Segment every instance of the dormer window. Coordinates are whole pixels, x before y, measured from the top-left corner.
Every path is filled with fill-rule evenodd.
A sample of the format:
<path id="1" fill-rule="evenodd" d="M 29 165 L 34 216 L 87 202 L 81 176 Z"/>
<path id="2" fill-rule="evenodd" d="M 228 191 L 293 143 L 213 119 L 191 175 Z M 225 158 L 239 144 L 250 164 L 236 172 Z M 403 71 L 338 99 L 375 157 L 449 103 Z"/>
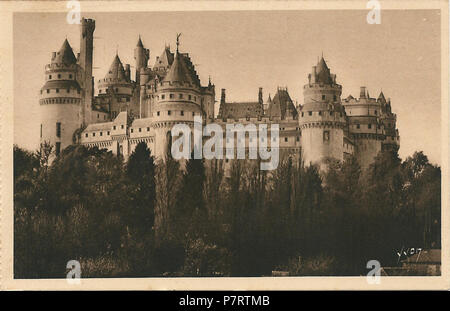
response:
<path id="1" fill-rule="evenodd" d="M 165 99 L 165 94 L 162 94 L 161 97 L 161 99 Z"/>
<path id="2" fill-rule="evenodd" d="M 171 111 L 169 109 L 168 111 L 168 115 L 170 116 L 171 115 Z"/>
<path id="3" fill-rule="evenodd" d="M 52 79 L 52 75 L 50 75 L 49 74 L 48 79 Z"/>
<path id="4" fill-rule="evenodd" d="M 312 116 L 312 111 L 308 111 L 308 115 L 311 116 Z"/>

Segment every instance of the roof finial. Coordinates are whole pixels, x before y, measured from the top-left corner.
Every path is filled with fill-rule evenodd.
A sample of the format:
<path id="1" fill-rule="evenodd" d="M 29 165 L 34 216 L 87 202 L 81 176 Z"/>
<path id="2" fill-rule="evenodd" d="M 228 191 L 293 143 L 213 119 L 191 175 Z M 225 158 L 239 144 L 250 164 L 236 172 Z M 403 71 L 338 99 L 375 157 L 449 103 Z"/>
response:
<path id="1" fill-rule="evenodd" d="M 179 48 L 179 38 L 181 35 L 181 33 L 177 33 L 176 43 L 177 47 L 176 51 L 178 54 Z"/>

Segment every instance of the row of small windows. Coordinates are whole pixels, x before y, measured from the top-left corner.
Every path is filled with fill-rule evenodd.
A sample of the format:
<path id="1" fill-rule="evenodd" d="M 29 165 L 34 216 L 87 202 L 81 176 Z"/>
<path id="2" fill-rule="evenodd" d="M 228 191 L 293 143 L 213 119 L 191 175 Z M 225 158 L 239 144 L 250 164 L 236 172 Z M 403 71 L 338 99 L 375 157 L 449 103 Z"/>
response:
<path id="1" fill-rule="evenodd" d="M 178 99 L 183 99 L 185 94 L 180 93 L 179 95 L 178 93 Z M 175 94 L 171 94 L 173 93 L 169 94 L 169 97 L 170 99 L 174 99 L 175 98 Z M 187 98 L 188 100 L 192 100 L 192 95 L 188 94 Z M 162 94 L 161 97 L 161 99 L 165 99 L 166 98 L 166 94 Z M 194 101 L 197 101 L 197 97 L 195 96 L 193 96 Z M 159 99 L 158 95 L 157 98 L 158 99 Z"/>
<path id="2" fill-rule="evenodd" d="M 62 78 L 62 74 L 57 74 L 57 79 L 61 79 Z M 68 77 L 69 79 L 73 79 L 73 75 L 71 74 L 69 74 Z M 48 78 L 50 80 L 52 79 L 52 75 L 49 75 Z"/>
<path id="3" fill-rule="evenodd" d="M 172 115 L 172 111 L 170 110 L 168 110 L 167 113 L 168 116 Z M 181 116 L 184 116 L 185 115 L 183 110 L 181 110 L 180 113 Z M 160 116 L 161 114 L 161 112 L 159 111 L 157 111 L 157 116 Z M 192 116 L 195 116 L 195 112 L 192 112 Z"/>
<path id="4" fill-rule="evenodd" d="M 99 132 L 99 136 L 103 136 L 103 132 Z M 105 135 L 109 136 L 110 135 L 110 131 L 107 131 L 107 134 Z M 96 135 L 95 131 L 94 133 L 93 131 L 92 136 L 95 137 Z M 88 137 L 88 133 L 87 134 L 86 132 L 85 137 Z"/>
<path id="5" fill-rule="evenodd" d="M 333 100 L 336 101 L 337 101 L 337 96 L 335 95 L 333 95 Z M 326 95 L 322 95 L 322 100 L 325 100 L 326 99 Z"/>
<path id="6" fill-rule="evenodd" d="M 59 90 L 61 89 L 57 88 L 55 90 L 56 93 L 58 93 L 61 91 Z M 67 88 L 66 91 L 66 93 L 70 93 L 70 88 Z M 46 89 L 46 93 L 48 94 L 50 93 L 50 89 Z M 77 93 L 79 94 L 82 92 L 79 90 L 77 90 Z M 40 91 L 41 93 L 42 95 L 42 90 Z"/>
<path id="7" fill-rule="evenodd" d="M 318 111 L 318 115 L 320 116 L 324 115 L 322 111 Z M 329 111 L 329 115 L 332 116 L 334 115 L 334 111 Z M 311 111 L 306 112 L 308 113 L 308 116 L 312 116 L 312 113 L 314 112 Z M 343 115 L 343 113 L 342 112 L 339 113 L 340 115 L 341 118 Z M 304 112 L 303 113 L 302 111 L 301 116 L 304 117 Z"/>
<path id="8" fill-rule="evenodd" d="M 356 128 L 359 129 L 361 128 L 361 125 L 360 124 L 356 124 Z M 372 129 L 372 124 L 369 124 L 367 125 L 368 129 Z M 377 125 L 377 128 L 380 129 L 381 129 L 381 125 Z"/>
<path id="9" fill-rule="evenodd" d="M 146 129 L 148 133 L 150 131 L 150 127 L 148 127 Z M 138 132 L 142 132 L 142 128 L 138 128 Z M 134 129 L 132 128 L 130 130 L 132 134 L 134 131 Z"/>
<path id="10" fill-rule="evenodd" d="M 65 104 L 66 102 L 67 104 L 74 103 L 79 103 L 80 101 L 79 99 L 69 98 L 59 98 L 55 99 L 45 99 L 41 100 L 41 103 L 48 104 L 61 103 Z"/>

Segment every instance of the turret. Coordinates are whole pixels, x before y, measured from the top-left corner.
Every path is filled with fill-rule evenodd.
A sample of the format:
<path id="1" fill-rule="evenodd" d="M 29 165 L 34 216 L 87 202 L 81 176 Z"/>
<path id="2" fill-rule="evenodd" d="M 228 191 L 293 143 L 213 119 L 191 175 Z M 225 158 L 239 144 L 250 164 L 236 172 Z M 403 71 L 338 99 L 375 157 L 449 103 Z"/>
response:
<path id="1" fill-rule="evenodd" d="M 312 71 L 309 75 L 309 82 L 303 87 L 304 103 L 300 110 L 299 123 L 302 130 L 302 159 L 306 165 L 317 163 L 324 169 L 323 162 L 328 156 L 339 160 L 343 160 L 343 144 L 344 128 L 346 124 L 345 112 L 340 102 L 342 87 L 336 83 L 336 75 L 330 73 L 330 71 L 323 57 L 322 57 L 316 66 L 312 66 Z"/>
<path id="2" fill-rule="evenodd" d="M 76 131 L 83 125 L 83 119 L 80 113 L 83 101 L 82 91 L 78 77 L 83 77 L 80 73 L 80 68 L 76 63 L 76 59 L 72 49 L 69 43 L 66 39 L 58 52 L 52 53 L 51 63 L 45 66 L 45 83 L 40 91 L 40 98 L 39 102 L 40 106 L 40 138 L 41 144 L 47 142 L 54 146 L 56 156 L 65 148 L 76 141 Z"/>
<path id="3" fill-rule="evenodd" d="M 86 125 L 91 122 L 91 114 L 93 98 L 93 79 L 92 75 L 93 59 L 93 34 L 95 30 L 95 21 L 91 19 L 82 18 L 81 22 L 80 43 L 80 53 L 79 64 L 82 69 L 82 73 L 83 77 L 81 81 L 81 86 L 84 91 L 83 94 L 83 99 L 84 103 L 81 112 L 83 120 L 83 124 Z"/>
<path id="4" fill-rule="evenodd" d="M 139 115 L 139 111 L 130 111 L 133 109 L 131 102 L 133 95 L 133 86 L 129 78 L 130 69 L 128 64 L 125 69 L 118 55 L 116 55 L 107 73 L 104 78 L 98 81 L 99 97 L 107 98 L 101 102 L 103 102 L 107 105 L 106 110 L 110 111 L 110 118 L 113 119 L 122 111 L 128 111 L 130 115 Z"/>
<path id="5" fill-rule="evenodd" d="M 134 58 L 136 62 L 135 69 L 136 67 L 136 78 L 135 78 L 138 85 L 140 84 L 140 72 L 148 66 L 148 62 L 150 55 L 149 49 L 145 49 L 140 36 L 139 37 L 136 47 L 134 51 Z"/>

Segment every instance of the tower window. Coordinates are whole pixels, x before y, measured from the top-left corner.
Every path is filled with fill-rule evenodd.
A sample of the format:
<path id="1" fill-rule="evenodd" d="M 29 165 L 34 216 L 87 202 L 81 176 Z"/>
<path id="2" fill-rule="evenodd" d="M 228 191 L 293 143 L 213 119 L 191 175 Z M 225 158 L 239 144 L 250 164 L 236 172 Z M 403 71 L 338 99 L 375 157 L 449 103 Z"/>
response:
<path id="1" fill-rule="evenodd" d="M 377 115 L 377 110 L 374 111 L 375 115 Z"/>
<path id="2" fill-rule="evenodd" d="M 330 139 L 330 132 L 328 131 L 324 131 L 323 134 L 323 140 L 324 142 L 328 142 Z"/>
<path id="3" fill-rule="evenodd" d="M 195 112 L 192 112 L 192 116 L 195 116 Z"/>
<path id="4" fill-rule="evenodd" d="M 304 117 L 304 112 L 303 113 L 302 111 L 301 116 Z"/>
<path id="5" fill-rule="evenodd" d="M 48 89 L 45 91 L 48 93 L 50 93 L 50 90 Z"/>
<path id="6" fill-rule="evenodd" d="M 121 129 L 124 129 L 124 125 L 121 125 Z"/>
<path id="7" fill-rule="evenodd" d="M 320 116 L 322 115 L 322 111 L 320 111 L 318 112 Z"/>
<path id="8" fill-rule="evenodd" d="M 162 94 L 161 97 L 161 99 L 165 99 L 165 94 Z"/>
<path id="9" fill-rule="evenodd" d="M 371 129 L 372 128 L 372 124 L 368 124 L 368 129 Z"/>
<path id="10" fill-rule="evenodd" d="M 179 98 L 182 99 L 183 98 L 183 94 L 179 94 Z"/>
<path id="11" fill-rule="evenodd" d="M 57 93 L 59 93 L 59 89 L 57 87 L 56 92 Z"/>
<path id="12" fill-rule="evenodd" d="M 132 127 L 130 131 L 131 131 L 132 134 L 134 131 Z"/>
<path id="13" fill-rule="evenodd" d="M 60 138 L 61 136 L 61 124 L 62 123 L 58 122 L 56 124 L 56 137 Z"/>
<path id="14" fill-rule="evenodd" d="M 52 79 L 52 75 L 49 75 L 48 78 L 51 79 Z"/>
<path id="15" fill-rule="evenodd" d="M 110 131 L 107 131 L 107 135 L 109 136 L 110 135 Z"/>
<path id="16" fill-rule="evenodd" d="M 119 90 L 117 87 L 115 90 L 116 94 Z"/>
<path id="17" fill-rule="evenodd" d="M 87 134 L 86 132 L 85 137 L 88 137 L 88 133 Z"/>
<path id="18" fill-rule="evenodd" d="M 141 132 L 141 128 L 139 128 L 139 132 Z"/>
<path id="19" fill-rule="evenodd" d="M 182 111 L 184 110 L 180 111 L 180 115 L 183 116 L 184 116 L 184 111 Z"/>
<path id="20" fill-rule="evenodd" d="M 296 138 L 297 142 L 300 141 L 300 137 L 298 135 Z"/>
<path id="21" fill-rule="evenodd" d="M 70 89 L 68 87 L 67 92 L 68 93 L 70 93 Z"/>
<path id="22" fill-rule="evenodd" d="M 113 129 L 114 130 L 116 130 L 116 126 L 114 124 Z"/>
<path id="23" fill-rule="evenodd" d="M 69 79 L 72 79 L 72 74 L 69 74 Z"/>
<path id="24" fill-rule="evenodd" d="M 189 94 L 188 99 L 191 100 L 192 98 L 191 94 L 190 96 Z"/>
<path id="25" fill-rule="evenodd" d="M 147 131 L 150 131 L 150 127 L 147 127 Z"/>
<path id="26" fill-rule="evenodd" d="M 357 129 L 360 129 L 360 124 L 357 124 Z"/>
<path id="27" fill-rule="evenodd" d="M 61 74 L 58 74 L 58 79 L 62 78 L 61 77 Z"/>
<path id="28" fill-rule="evenodd" d="M 330 111 L 330 116 L 333 116 L 333 111 Z"/>
<path id="29" fill-rule="evenodd" d="M 92 133 L 92 136 L 95 137 L 95 133 L 96 132 Z"/>
<path id="30" fill-rule="evenodd" d="M 160 116 L 160 111 L 157 111 L 157 116 Z"/>
<path id="31" fill-rule="evenodd" d="M 337 96 L 335 94 L 333 97 L 334 102 L 335 101 L 337 101 Z"/>
<path id="32" fill-rule="evenodd" d="M 56 148 L 55 153 L 56 151 L 56 155 L 57 157 L 60 153 L 61 149 L 61 144 L 60 142 L 56 142 L 55 146 Z"/>
<path id="33" fill-rule="evenodd" d="M 322 100 L 325 100 L 326 98 L 326 96 L 324 95 L 322 95 Z"/>
<path id="34" fill-rule="evenodd" d="M 284 141 L 285 139 L 285 142 L 288 142 L 288 137 L 285 137 Z"/>
<path id="35" fill-rule="evenodd" d="M 312 111 L 308 111 L 308 115 L 311 116 L 312 116 Z"/>
<path id="36" fill-rule="evenodd" d="M 100 136 L 102 136 L 102 132 L 100 132 Z"/>
<path id="37" fill-rule="evenodd" d="M 171 110 L 168 110 L 168 114 L 170 117 L 171 113 Z"/>
<path id="38" fill-rule="evenodd" d="M 174 94 L 170 94 L 169 96 L 171 100 L 172 99 L 174 98 Z"/>

